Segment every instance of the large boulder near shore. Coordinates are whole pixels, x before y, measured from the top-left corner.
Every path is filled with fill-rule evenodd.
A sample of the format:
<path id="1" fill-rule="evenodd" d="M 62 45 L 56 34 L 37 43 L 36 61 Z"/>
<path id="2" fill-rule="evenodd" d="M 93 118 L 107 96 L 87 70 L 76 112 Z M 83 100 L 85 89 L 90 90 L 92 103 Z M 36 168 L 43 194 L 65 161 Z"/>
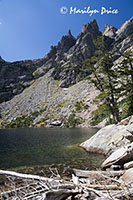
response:
<path id="1" fill-rule="evenodd" d="M 130 140 L 126 139 L 131 136 L 133 135 L 125 129 L 128 126 L 122 125 L 117 125 L 111 124 L 113 125 L 109 125 L 99 130 L 96 134 L 86 141 L 81 144 L 80 146 L 89 152 L 101 153 L 105 155 L 109 155 L 116 150 L 128 144 L 130 144 Z"/>
<path id="2" fill-rule="evenodd" d="M 111 167 L 111 165 L 119 165 L 123 167 L 123 166 L 125 163 L 133 160 L 133 143 L 132 143 L 128 145 L 119 149 L 114 152 L 103 162 L 102 167 L 104 169 L 109 168 L 107 167 Z"/>

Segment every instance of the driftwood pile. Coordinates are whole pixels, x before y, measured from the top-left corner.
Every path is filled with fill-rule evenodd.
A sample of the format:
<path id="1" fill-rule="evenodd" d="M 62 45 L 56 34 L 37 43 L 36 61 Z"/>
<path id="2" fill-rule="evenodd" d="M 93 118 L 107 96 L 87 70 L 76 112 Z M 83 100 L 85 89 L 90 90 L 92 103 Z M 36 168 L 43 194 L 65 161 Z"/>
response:
<path id="1" fill-rule="evenodd" d="M 0 190 L 0 199 L 5 200 L 20 200 L 18 199 L 25 200 L 61 200 L 65 199 L 70 200 L 88 200 L 86 199 L 93 200 L 114 200 L 121 199 L 125 200 L 128 199 L 132 199 L 133 195 L 133 187 L 132 183 L 128 184 L 125 183 L 118 178 L 124 174 L 125 170 L 117 171 L 88 171 L 73 169 L 72 172 L 72 178 L 68 181 L 60 177 L 57 170 L 53 171 L 51 168 L 52 177 L 48 178 L 35 175 L 24 174 L 8 171 L 0 170 L 0 178 L 4 179 L 3 184 Z"/>

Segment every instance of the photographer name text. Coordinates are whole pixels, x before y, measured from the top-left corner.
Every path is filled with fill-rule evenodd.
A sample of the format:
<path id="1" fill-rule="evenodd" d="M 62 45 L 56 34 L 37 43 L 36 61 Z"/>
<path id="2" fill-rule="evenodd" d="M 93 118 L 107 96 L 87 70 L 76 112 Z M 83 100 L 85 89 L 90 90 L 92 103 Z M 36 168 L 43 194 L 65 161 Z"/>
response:
<path id="1" fill-rule="evenodd" d="M 85 7 L 82 9 L 75 7 L 71 7 L 68 9 L 67 7 L 63 6 L 60 10 L 61 14 L 67 14 L 67 13 L 72 15 L 79 14 L 83 14 L 81 15 L 86 14 L 87 14 L 90 16 L 97 14 L 106 15 L 112 14 L 115 15 L 119 13 L 119 10 L 115 8 L 110 7 L 108 8 L 102 7 L 99 9 L 91 9 L 91 8 L 90 6 L 86 7 Z"/>

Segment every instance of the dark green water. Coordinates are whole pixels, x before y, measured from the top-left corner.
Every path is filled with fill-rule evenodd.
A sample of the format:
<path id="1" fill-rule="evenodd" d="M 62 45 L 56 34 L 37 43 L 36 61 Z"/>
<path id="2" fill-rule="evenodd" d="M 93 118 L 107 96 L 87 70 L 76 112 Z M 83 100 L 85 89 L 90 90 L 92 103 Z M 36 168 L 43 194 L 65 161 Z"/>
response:
<path id="1" fill-rule="evenodd" d="M 87 129 L 77 129 L 79 128 L 71 129 L 61 129 L 55 128 L 57 129 L 39 128 L 27 128 L 25 129 L 0 129 L 0 169 L 6 169 L 15 168 L 24 166 L 47 165 L 52 165 L 69 166 L 77 168 L 86 169 L 93 169 L 99 167 L 100 163 L 103 158 L 104 157 L 99 155 L 95 154 L 88 153 L 77 146 L 82 142 L 91 137 L 97 130 L 93 128 Z"/>

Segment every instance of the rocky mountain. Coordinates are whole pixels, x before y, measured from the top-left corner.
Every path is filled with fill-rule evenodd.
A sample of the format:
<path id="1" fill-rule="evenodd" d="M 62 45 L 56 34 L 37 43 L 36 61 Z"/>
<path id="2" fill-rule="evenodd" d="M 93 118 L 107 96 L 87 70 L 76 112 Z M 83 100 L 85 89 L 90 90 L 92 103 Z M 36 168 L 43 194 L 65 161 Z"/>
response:
<path id="1" fill-rule="evenodd" d="M 34 80 L 45 74 L 49 70 L 52 68 L 54 69 L 52 76 L 57 80 L 59 80 L 62 82 L 61 87 L 68 87 L 74 84 L 78 81 L 77 75 L 80 73 L 78 69 L 74 69 L 76 68 L 78 63 L 86 58 L 90 57 L 94 55 L 95 47 L 93 43 L 93 39 L 96 39 L 98 35 L 101 35 L 96 20 L 94 20 L 89 24 L 83 26 L 82 31 L 76 39 L 72 36 L 70 29 L 67 35 L 62 37 L 60 41 L 58 42 L 57 46 L 51 46 L 51 48 L 47 55 L 41 59 L 35 60 L 29 60 L 10 63 L 4 61 L 1 57 L 0 62 L 0 78 L 1 82 L 0 89 L 0 102 L 2 102 L 11 99 L 15 95 L 21 93 L 24 89 L 32 84 L 32 80 Z"/>
<path id="2" fill-rule="evenodd" d="M 94 20 L 83 26 L 80 34 L 75 39 L 72 35 L 69 29 L 67 36 L 63 36 L 56 46 L 51 46 L 50 51 L 41 59 L 12 62 L 6 62 L 0 56 L 0 97 L 1 123 L 15 123 L 16 119 L 22 120 L 21 118 L 23 115 L 24 120 L 30 120 L 29 125 L 38 124 L 42 123 L 42 125 L 52 124 L 53 121 L 64 122 L 66 118 L 69 125 L 69 118 L 73 117 L 75 123 L 82 123 L 87 124 L 90 117 L 91 112 L 96 109 L 96 104 L 92 102 L 98 93 L 91 84 L 90 86 L 87 80 L 81 81 L 82 76 L 87 76 L 91 73 L 81 71 L 80 68 L 84 60 L 93 56 L 96 49 L 93 40 L 99 36 L 104 35 L 107 49 L 112 51 L 113 54 L 116 55 L 116 63 L 120 56 L 117 48 L 119 48 L 121 52 L 133 47 L 133 18 L 132 18 L 123 24 L 118 30 L 114 27 L 110 25 L 106 25 L 103 33 L 100 32 L 96 20 Z"/>

